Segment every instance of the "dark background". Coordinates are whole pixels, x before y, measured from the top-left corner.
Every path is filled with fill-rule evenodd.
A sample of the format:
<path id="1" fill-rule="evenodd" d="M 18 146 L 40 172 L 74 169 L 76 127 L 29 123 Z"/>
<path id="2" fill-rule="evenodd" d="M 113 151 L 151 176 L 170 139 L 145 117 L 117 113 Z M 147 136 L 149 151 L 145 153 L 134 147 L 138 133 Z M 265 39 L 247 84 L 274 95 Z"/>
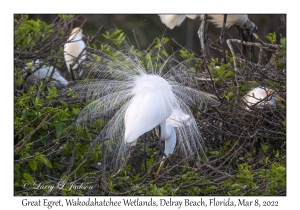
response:
<path id="1" fill-rule="evenodd" d="M 87 14 L 79 15 L 78 13 L 78 21 L 74 22 L 74 27 L 79 26 L 85 21 L 83 28 L 83 31 L 86 36 L 94 35 L 101 26 L 106 27 L 101 31 L 103 34 L 104 30 L 112 30 L 116 28 L 123 30 L 130 41 L 136 45 L 136 42 L 133 34 L 135 33 L 136 39 L 141 50 L 146 49 L 152 42 L 154 38 L 161 36 L 166 28 L 164 24 L 160 21 L 160 17 L 156 14 L 115 14 L 117 15 L 109 14 Z M 200 53 L 200 44 L 197 32 L 200 26 L 201 20 L 198 18 L 194 20 L 186 18 L 180 26 L 176 26 L 173 30 L 167 30 L 166 34 L 184 47 L 193 51 L 199 55 Z M 286 15 L 276 14 L 248 14 L 249 19 L 257 25 L 258 29 L 258 34 L 264 41 L 268 42 L 265 38 L 268 33 L 275 32 L 278 36 L 278 41 L 280 37 L 280 33 L 284 37 L 286 37 L 286 26 L 285 28 Z M 57 16 L 57 14 L 33 14 L 28 17 L 35 19 L 39 19 L 51 24 Z M 211 22 L 209 25 L 209 38 L 214 41 L 217 40 L 221 33 L 221 29 L 215 27 Z M 230 37 L 239 39 L 238 29 L 233 25 L 232 27 L 226 30 L 226 38 L 230 38 Z"/>

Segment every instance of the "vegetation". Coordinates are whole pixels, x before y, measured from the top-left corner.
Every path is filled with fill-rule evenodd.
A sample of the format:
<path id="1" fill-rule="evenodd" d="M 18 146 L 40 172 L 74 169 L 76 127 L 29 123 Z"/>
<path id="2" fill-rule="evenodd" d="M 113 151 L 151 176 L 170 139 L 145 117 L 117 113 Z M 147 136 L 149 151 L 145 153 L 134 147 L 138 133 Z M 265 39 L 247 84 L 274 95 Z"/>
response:
<path id="1" fill-rule="evenodd" d="M 14 50 L 14 195 L 188 195 L 192 196 L 197 195 L 223 196 L 232 195 L 286 195 L 286 107 L 284 102 L 279 103 L 276 108 L 267 106 L 262 108 L 247 110 L 242 99 L 249 89 L 259 86 L 269 87 L 284 98 L 286 91 L 286 38 L 274 33 L 263 35 L 268 39 L 261 37 L 258 43 L 270 44 L 257 46 L 259 60 L 255 63 L 247 61 L 238 52 L 234 57 L 227 51 L 229 63 L 225 64 L 213 57 L 207 67 L 204 60 L 195 53 L 183 48 L 179 52 L 179 60 L 197 59 L 186 73 L 190 79 L 187 85 L 212 94 L 221 104 L 217 106 L 209 106 L 206 110 L 198 109 L 193 110 L 198 126 L 206 143 L 206 153 L 209 158 L 209 163 L 202 160 L 187 165 L 176 152 L 170 157 L 175 165 L 167 165 L 159 175 L 155 174 L 160 162 L 158 155 L 158 142 L 154 131 L 147 133 L 147 159 L 148 171 L 144 171 L 144 150 L 142 140 L 134 148 L 127 164 L 120 172 L 112 171 L 106 157 L 106 140 L 94 141 L 106 120 L 86 125 L 77 125 L 75 121 L 81 110 L 90 102 L 72 90 L 72 84 L 66 88 L 50 86 L 47 80 L 36 81 L 33 85 L 26 82 L 27 77 L 32 75 L 32 62 L 42 58 L 42 65 L 53 66 L 67 73 L 63 55 L 63 46 L 69 35 L 76 17 L 60 15 L 51 25 L 39 20 L 31 20 L 25 15 L 15 16 Z M 92 51 L 102 51 L 113 57 L 118 57 L 117 52 L 111 49 L 119 49 L 126 38 L 122 30 L 106 31 L 99 29 L 97 33 L 85 40 L 88 46 L 89 58 L 101 63 L 101 58 Z M 150 45 L 145 56 L 132 45 L 131 49 L 136 52 L 146 69 L 153 62 L 160 63 L 173 52 L 162 51 L 159 57 L 153 51 L 163 45 L 176 43 L 165 37 L 156 37 Z M 85 80 L 94 78 L 95 74 L 87 73 Z M 234 70 L 234 60 L 238 61 L 238 71 Z M 266 52 L 271 52 L 271 57 L 266 56 Z M 176 173 L 175 167 L 179 170 L 181 174 Z"/>

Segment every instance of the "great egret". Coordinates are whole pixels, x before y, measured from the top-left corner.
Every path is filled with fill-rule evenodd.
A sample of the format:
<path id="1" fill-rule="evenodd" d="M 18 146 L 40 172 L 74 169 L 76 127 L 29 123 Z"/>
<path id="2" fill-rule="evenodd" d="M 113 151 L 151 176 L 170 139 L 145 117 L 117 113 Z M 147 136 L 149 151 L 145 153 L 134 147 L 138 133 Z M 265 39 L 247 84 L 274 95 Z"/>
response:
<path id="1" fill-rule="evenodd" d="M 163 159 L 173 153 L 176 143 L 176 133 L 174 127 L 179 127 L 191 117 L 183 113 L 181 109 L 172 107 L 176 104 L 175 96 L 169 83 L 160 76 L 156 75 L 140 74 L 142 75 L 136 77 L 132 91 L 134 96 L 130 101 L 125 113 L 125 136 L 124 141 L 131 146 L 136 145 L 138 137 L 155 128 L 158 138 L 165 141 L 165 147 Z M 163 161 L 157 173 L 160 171 L 164 161 Z"/>
<path id="2" fill-rule="evenodd" d="M 222 46 L 224 61 L 226 64 L 225 45 L 225 28 L 228 28 L 233 25 L 236 25 L 239 29 L 243 41 L 254 41 L 253 33 L 257 32 L 257 28 L 255 24 L 249 20 L 247 14 L 233 14 L 229 15 L 208 15 L 208 20 L 216 25 L 216 27 L 222 28 L 221 37 Z M 170 15 L 159 15 L 161 20 L 168 28 L 172 29 L 176 26 L 180 26 L 186 17 L 193 19 L 199 17 L 202 19 L 202 23 L 199 29 L 198 33 L 200 40 L 202 50 L 204 51 L 205 43 L 204 37 L 203 33 L 206 22 L 206 15 L 198 15 L 194 14 L 188 15 L 177 15 L 174 14 Z M 250 56 L 252 56 L 253 49 L 250 47 Z M 244 56 L 246 53 L 245 48 L 243 48 Z"/>
<path id="3" fill-rule="evenodd" d="M 78 73 L 78 65 L 86 59 L 86 52 L 85 48 L 86 46 L 83 40 L 82 39 L 84 35 L 83 36 L 82 29 L 78 27 L 73 29 L 70 36 L 67 41 L 67 42 L 64 46 L 64 57 L 68 70 L 71 75 L 72 80 L 79 78 L 78 77 L 77 75 L 81 76 L 82 72 L 83 71 L 79 71 L 79 74 L 75 73 L 74 69 L 75 71 L 76 69 Z"/>
<path id="4" fill-rule="evenodd" d="M 178 59 L 179 51 L 168 57 L 159 54 L 163 49 L 154 48 L 151 55 L 146 52 L 144 54 L 136 53 L 129 44 L 125 42 L 125 49 L 117 50 L 110 46 L 111 53 L 107 53 L 103 51 L 96 51 L 92 49 L 88 49 L 95 60 L 88 59 L 85 66 L 96 75 L 97 79 L 92 81 L 85 81 L 84 84 L 78 84 L 73 87 L 73 91 L 81 97 L 86 97 L 93 100 L 80 113 L 76 122 L 82 124 L 96 121 L 106 123 L 96 140 L 102 141 L 107 138 L 106 145 L 111 156 L 110 160 L 112 168 L 116 170 L 120 168 L 121 165 L 125 164 L 131 147 L 136 145 L 138 138 L 145 133 L 155 128 L 161 140 L 165 140 L 165 148 L 164 152 L 166 156 L 172 153 L 177 142 L 180 153 L 185 160 L 193 160 L 194 155 L 204 154 L 203 149 L 204 144 L 195 120 L 189 106 L 198 107 L 204 107 L 209 102 L 218 103 L 211 98 L 208 94 L 192 88 L 186 85 L 187 80 L 191 81 L 194 77 L 188 77 L 188 72 L 192 65 L 196 63 L 198 59 L 192 59 L 180 62 Z M 147 63 L 140 58 L 147 58 Z M 159 62 L 157 58 L 163 59 Z"/>
<path id="5" fill-rule="evenodd" d="M 26 69 L 28 69 L 30 65 L 33 65 L 31 69 L 32 73 L 32 75 L 27 78 L 26 81 L 27 82 L 32 83 L 33 81 L 34 80 L 38 80 L 37 81 L 45 79 L 47 81 L 51 81 L 51 86 L 66 86 L 68 85 L 68 81 L 63 77 L 55 67 L 51 66 L 47 66 L 45 65 L 41 66 L 41 64 L 39 60 L 38 59 L 34 62 L 35 63 L 31 62 L 27 65 Z M 26 75 L 23 76 L 26 77 Z"/>
<path id="6" fill-rule="evenodd" d="M 268 104 L 268 105 L 272 107 L 276 107 L 278 100 L 285 102 L 285 100 L 281 97 L 278 95 L 274 93 L 274 90 L 263 87 L 257 87 L 249 91 L 243 99 L 247 104 L 247 105 L 251 107 L 251 106 L 259 108 L 261 108 Z M 246 109 L 249 109 L 247 106 Z"/>

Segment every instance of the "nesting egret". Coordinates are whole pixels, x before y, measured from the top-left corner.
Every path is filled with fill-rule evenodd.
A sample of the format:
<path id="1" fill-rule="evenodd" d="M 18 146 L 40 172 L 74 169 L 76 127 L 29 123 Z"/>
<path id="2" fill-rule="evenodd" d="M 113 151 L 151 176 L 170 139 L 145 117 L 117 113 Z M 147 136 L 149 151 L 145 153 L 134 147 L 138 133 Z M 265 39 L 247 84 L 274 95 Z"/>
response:
<path id="1" fill-rule="evenodd" d="M 178 52 L 168 57 L 158 55 L 163 49 L 154 49 L 151 55 L 146 52 L 142 55 L 136 53 L 129 44 L 125 42 L 125 49 L 117 50 L 110 46 L 113 56 L 104 52 L 88 49 L 94 56 L 95 60 L 90 59 L 86 61 L 88 70 L 93 72 L 98 76 L 98 80 L 86 81 L 82 84 L 78 84 L 72 87 L 73 91 L 81 97 L 86 97 L 93 100 L 80 113 L 76 122 L 80 124 L 102 120 L 106 123 L 95 140 L 103 141 L 106 138 L 106 146 L 110 156 L 109 160 L 112 168 L 118 170 L 122 166 L 129 155 L 130 148 L 136 145 L 138 138 L 147 132 L 155 128 L 160 140 L 165 140 L 164 158 L 173 152 L 176 144 L 179 152 L 185 160 L 194 160 L 194 155 L 199 156 L 201 154 L 205 156 L 203 149 L 204 145 L 201 135 L 189 106 L 198 107 L 203 108 L 208 103 L 218 103 L 204 92 L 194 89 L 186 85 L 187 79 L 193 79 L 193 77 L 187 77 L 187 73 L 193 63 L 194 65 L 197 60 L 193 58 L 187 61 L 177 62 Z M 147 57 L 147 63 L 138 56 L 143 58 Z M 97 61 L 97 56 L 101 57 L 101 62 Z M 160 64 L 157 58 L 162 59 Z M 153 55 L 156 60 L 152 60 Z"/>
<path id="2" fill-rule="evenodd" d="M 274 93 L 274 90 L 263 87 L 257 87 L 249 91 L 243 99 L 247 104 L 249 107 L 254 106 L 260 108 L 265 107 L 263 106 L 268 105 L 272 107 L 276 107 L 278 100 L 285 102 L 285 100 L 281 97 L 278 95 Z M 247 106 L 246 109 L 249 109 Z"/>
<path id="3" fill-rule="evenodd" d="M 86 52 L 85 47 L 86 47 L 85 43 L 82 39 L 84 36 L 81 28 L 78 27 L 73 29 L 70 36 L 67 41 L 67 42 L 64 46 L 64 57 L 68 70 L 71 75 L 72 79 L 77 79 L 78 77 L 77 75 L 81 76 L 82 75 L 82 71 L 80 71 L 77 69 L 80 63 L 84 61 L 86 58 Z M 75 73 L 74 69 L 75 71 L 76 69 L 78 73 L 79 71 L 79 74 Z"/>
<path id="4" fill-rule="evenodd" d="M 234 14 L 229 15 L 208 15 L 208 20 L 216 25 L 216 27 L 222 28 L 221 37 L 222 46 L 224 61 L 226 64 L 225 45 L 225 28 L 228 28 L 233 25 L 236 25 L 238 28 L 243 41 L 254 41 L 253 33 L 257 33 L 257 28 L 255 24 L 249 20 L 247 14 Z M 186 17 L 193 19 L 200 17 L 202 20 L 202 22 L 198 32 L 198 37 L 199 35 L 202 50 L 204 51 L 205 43 L 206 41 L 203 34 L 204 29 L 206 22 L 206 15 L 178 15 L 172 14 L 174 15 L 159 15 L 161 20 L 168 28 L 172 29 L 176 26 L 180 26 Z M 250 56 L 252 56 L 253 48 L 250 48 Z M 243 49 L 244 56 L 246 54 L 245 47 Z"/>
<path id="5" fill-rule="evenodd" d="M 29 65 L 33 65 L 31 71 L 34 73 L 26 79 L 26 82 L 32 83 L 33 81 L 31 80 L 37 80 L 37 81 L 45 79 L 47 81 L 51 81 L 51 86 L 66 86 L 68 85 L 68 81 L 63 77 L 55 67 L 51 66 L 49 66 L 43 65 L 42 67 L 39 60 L 37 60 L 33 63 L 34 62 L 29 63 L 27 67 L 26 68 L 27 70 Z"/>

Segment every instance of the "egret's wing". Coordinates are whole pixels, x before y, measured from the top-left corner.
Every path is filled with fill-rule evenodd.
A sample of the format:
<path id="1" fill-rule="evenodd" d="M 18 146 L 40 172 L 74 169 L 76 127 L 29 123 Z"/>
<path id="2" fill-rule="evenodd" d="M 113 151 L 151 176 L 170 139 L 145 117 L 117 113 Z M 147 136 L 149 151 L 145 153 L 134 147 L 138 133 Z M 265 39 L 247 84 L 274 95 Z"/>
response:
<path id="1" fill-rule="evenodd" d="M 197 14 L 188 14 L 190 15 L 186 14 L 186 18 L 187 17 L 191 19 L 196 19 L 196 18 L 200 16 Z"/>
<path id="2" fill-rule="evenodd" d="M 245 24 L 248 19 L 248 15 L 246 14 L 229 14 L 231 15 L 227 15 L 226 26 L 228 28 L 232 26 L 232 25 L 236 25 L 241 26 Z M 220 14 L 221 15 L 208 15 L 208 21 L 213 23 L 216 27 L 222 28 L 223 26 L 224 19 L 224 15 Z M 203 13 L 200 17 L 201 17 L 202 20 L 204 17 Z"/>
<path id="3" fill-rule="evenodd" d="M 162 23 L 166 25 L 169 29 L 173 29 L 176 26 L 180 26 L 182 22 L 183 22 L 186 17 L 185 15 L 177 15 L 173 14 L 175 15 L 159 15 Z"/>
<path id="4" fill-rule="evenodd" d="M 164 121 L 171 116 L 175 99 L 174 94 L 171 89 L 171 86 L 162 77 L 155 75 L 142 74 L 142 75 L 136 77 L 135 81 L 135 85 L 131 91 L 134 96 L 129 103 L 130 104 L 125 114 L 125 142 L 130 143 L 135 142 L 139 136 L 151 130 L 160 124 Z"/>
<path id="5" fill-rule="evenodd" d="M 86 58 L 86 50 L 84 50 L 86 46 L 83 40 L 80 39 L 82 38 L 81 36 L 79 40 L 76 39 L 68 41 L 64 46 L 64 57 L 69 73 L 70 71 L 71 65 L 73 69 L 77 69 L 79 64 L 83 62 Z"/>
<path id="6" fill-rule="evenodd" d="M 166 121 L 167 124 L 170 124 L 174 126 L 175 127 L 179 127 L 183 126 L 183 124 L 189 125 L 190 124 L 189 119 L 190 121 L 190 115 L 183 113 L 181 109 L 175 108 L 174 107 L 172 114 Z"/>

